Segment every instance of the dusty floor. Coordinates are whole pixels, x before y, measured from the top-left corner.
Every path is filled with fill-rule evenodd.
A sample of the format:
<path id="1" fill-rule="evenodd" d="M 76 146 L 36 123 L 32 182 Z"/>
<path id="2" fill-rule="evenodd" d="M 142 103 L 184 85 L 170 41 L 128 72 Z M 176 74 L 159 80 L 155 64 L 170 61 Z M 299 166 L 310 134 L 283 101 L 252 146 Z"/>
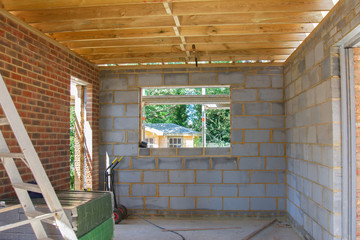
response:
<path id="1" fill-rule="evenodd" d="M 129 240 L 150 240 L 154 239 L 159 240 L 180 240 L 184 239 L 189 240 L 224 240 L 243 239 L 253 232 L 261 228 L 273 220 L 269 218 L 263 218 L 259 219 L 255 218 L 211 218 L 187 219 L 183 218 L 179 219 L 151 218 L 140 219 L 133 216 L 123 221 L 118 225 L 115 226 L 115 235 L 114 239 Z M 299 240 L 303 239 L 285 222 L 281 221 L 279 218 L 280 222 L 276 222 L 254 237 L 250 240 Z M 166 232 L 151 224 L 155 224 L 166 229 L 177 229 L 177 233 L 181 234 L 183 238 L 181 236 L 171 232 Z M 183 231 L 186 229 L 196 229 L 198 230 L 187 231 Z M 234 228 L 232 229 L 218 229 L 220 228 Z M 205 230 L 209 228 L 217 228 L 210 230 Z"/>

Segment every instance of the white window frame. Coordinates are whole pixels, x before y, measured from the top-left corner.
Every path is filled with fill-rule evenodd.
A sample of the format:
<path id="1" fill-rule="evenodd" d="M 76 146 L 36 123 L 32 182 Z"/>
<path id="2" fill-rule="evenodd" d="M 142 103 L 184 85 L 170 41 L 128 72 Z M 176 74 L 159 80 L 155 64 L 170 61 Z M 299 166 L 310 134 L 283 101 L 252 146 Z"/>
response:
<path id="1" fill-rule="evenodd" d="M 168 137 L 168 147 L 171 148 L 182 148 L 183 146 L 183 138 L 181 137 Z M 174 140 L 178 141 L 176 142 L 178 143 L 174 143 Z M 178 142 L 180 139 L 180 145 Z M 172 142 L 172 143 L 169 142 L 173 141 Z"/>

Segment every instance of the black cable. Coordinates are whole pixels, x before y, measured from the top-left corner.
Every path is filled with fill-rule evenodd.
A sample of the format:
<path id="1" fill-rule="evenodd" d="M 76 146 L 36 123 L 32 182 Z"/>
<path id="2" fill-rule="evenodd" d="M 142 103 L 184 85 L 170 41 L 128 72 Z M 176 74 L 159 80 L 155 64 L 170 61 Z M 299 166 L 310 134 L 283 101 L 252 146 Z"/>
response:
<path id="1" fill-rule="evenodd" d="M 154 226 L 162 230 L 166 230 L 167 232 L 171 232 L 181 237 L 182 240 L 186 240 L 180 233 L 170 230 L 168 230 L 148 220 L 138 215 L 132 215 L 135 216 L 141 219 Z"/>

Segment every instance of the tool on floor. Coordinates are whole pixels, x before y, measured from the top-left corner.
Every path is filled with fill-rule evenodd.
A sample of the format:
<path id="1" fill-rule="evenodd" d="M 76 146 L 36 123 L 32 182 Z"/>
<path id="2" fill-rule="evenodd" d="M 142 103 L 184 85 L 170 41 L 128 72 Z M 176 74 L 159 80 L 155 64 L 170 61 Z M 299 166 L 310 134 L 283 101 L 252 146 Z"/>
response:
<path id="1" fill-rule="evenodd" d="M 1 75 L 0 76 L 0 104 L 4 113 L 5 117 L 0 119 L 0 126 L 5 125 L 10 125 L 20 147 L 22 153 L 11 153 L 1 131 L 0 132 L 0 155 L 1 161 L 9 177 L 11 184 L 15 191 L 20 203 L 17 208 L 22 208 L 28 220 L 25 220 L 6 225 L 0 227 L 0 231 L 2 231 L 28 224 L 30 224 L 34 232 L 37 239 L 49 239 L 41 221 L 49 222 L 51 218 L 55 219 L 55 223 L 64 239 L 78 239 L 52 186 L 35 149 L 14 104 Z M 30 169 L 37 184 L 24 183 L 16 165 L 14 159 L 21 159 L 28 168 Z M 37 211 L 29 195 L 28 191 L 36 192 L 42 194 L 50 211 L 49 213 L 44 213 Z M 14 208 L 1 208 L 2 212 L 15 209 Z"/>
<path id="2" fill-rule="evenodd" d="M 273 224 L 279 221 L 277 220 L 279 219 L 274 219 L 274 220 L 265 225 L 259 229 L 251 233 L 241 240 L 249 240 L 251 239 L 262 231 L 269 227 Z"/>
<path id="3" fill-rule="evenodd" d="M 127 209 L 124 205 L 120 204 L 117 203 L 116 195 L 114 187 L 114 169 L 120 162 L 123 158 L 123 156 L 119 157 L 121 158 L 116 157 L 113 161 L 106 169 L 104 173 L 105 179 L 105 190 L 107 191 L 111 191 L 113 194 L 114 207 L 113 210 L 115 224 L 119 224 L 121 221 L 127 217 Z"/>

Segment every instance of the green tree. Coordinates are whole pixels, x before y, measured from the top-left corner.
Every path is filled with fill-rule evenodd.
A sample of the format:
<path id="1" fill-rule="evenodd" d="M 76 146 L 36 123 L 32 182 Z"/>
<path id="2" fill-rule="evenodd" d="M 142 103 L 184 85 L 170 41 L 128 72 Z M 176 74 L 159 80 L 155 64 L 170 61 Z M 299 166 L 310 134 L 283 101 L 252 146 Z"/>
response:
<path id="1" fill-rule="evenodd" d="M 74 161 L 75 153 L 75 113 L 75 106 L 71 106 L 70 109 L 70 189 L 73 190 L 75 189 L 74 185 L 75 171 Z"/>

